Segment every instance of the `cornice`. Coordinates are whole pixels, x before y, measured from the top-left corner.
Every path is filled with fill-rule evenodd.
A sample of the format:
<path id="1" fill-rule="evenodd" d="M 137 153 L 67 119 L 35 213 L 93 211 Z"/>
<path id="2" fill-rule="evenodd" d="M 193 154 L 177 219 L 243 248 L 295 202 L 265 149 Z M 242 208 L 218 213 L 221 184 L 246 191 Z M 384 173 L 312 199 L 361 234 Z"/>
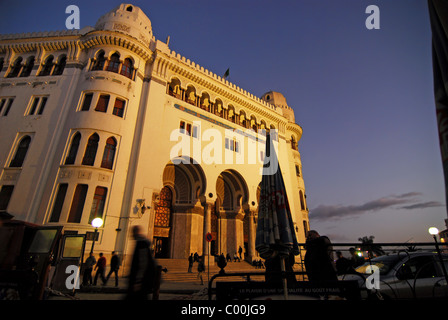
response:
<path id="1" fill-rule="evenodd" d="M 156 50 L 156 54 L 153 71 L 160 77 L 164 78 L 168 81 L 169 73 L 178 75 L 207 89 L 217 95 L 231 101 L 231 103 L 245 108 L 253 113 L 270 120 L 276 123 L 284 128 L 287 121 L 274 105 L 270 104 L 265 101 L 242 89 L 230 82 L 176 53 L 172 50 L 169 55 L 160 51 Z"/>
<path id="2" fill-rule="evenodd" d="M 49 51 L 56 51 L 69 49 L 70 47 L 77 46 L 82 50 L 101 45 L 111 45 L 124 48 L 133 52 L 146 60 L 152 59 L 152 50 L 141 45 L 139 41 L 131 37 L 121 33 L 112 31 L 94 30 L 84 34 L 78 33 L 61 32 L 41 33 L 18 34 L 16 39 L 9 35 L 0 36 L 0 53 L 11 51 L 18 53 L 23 53 L 35 51 L 42 49 Z"/>

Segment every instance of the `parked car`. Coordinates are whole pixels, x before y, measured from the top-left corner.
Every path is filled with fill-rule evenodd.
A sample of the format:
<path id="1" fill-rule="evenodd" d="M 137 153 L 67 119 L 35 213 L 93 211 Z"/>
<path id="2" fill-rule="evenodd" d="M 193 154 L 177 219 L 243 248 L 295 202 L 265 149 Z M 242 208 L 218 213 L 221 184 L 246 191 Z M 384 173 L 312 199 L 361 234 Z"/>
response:
<path id="1" fill-rule="evenodd" d="M 366 280 L 371 274 L 373 268 L 367 268 L 370 266 L 376 266 L 379 270 L 379 290 L 376 290 L 378 297 L 386 299 L 448 299 L 448 287 L 447 283 L 438 254 L 433 252 L 401 252 L 382 256 L 373 259 L 356 268 L 356 273 L 341 275 L 339 280 L 357 280 L 364 298 L 369 294 L 375 293 L 375 289 L 367 290 L 366 285 Z M 445 270 L 448 270 L 448 255 L 443 255 Z"/>

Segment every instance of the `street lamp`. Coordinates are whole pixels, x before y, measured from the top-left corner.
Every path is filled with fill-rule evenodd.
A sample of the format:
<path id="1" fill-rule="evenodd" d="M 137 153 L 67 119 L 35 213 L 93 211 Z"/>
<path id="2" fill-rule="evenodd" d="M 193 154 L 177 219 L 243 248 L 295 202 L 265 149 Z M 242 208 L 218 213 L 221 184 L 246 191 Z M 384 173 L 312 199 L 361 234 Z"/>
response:
<path id="1" fill-rule="evenodd" d="M 448 285 L 448 276 L 444 263 L 440 250 L 437 240 L 436 235 L 440 234 L 438 229 L 434 227 L 430 227 L 428 230 L 428 232 L 432 235 L 434 239 L 437 252 L 438 255 L 440 260 L 442 269 L 445 279 L 447 282 Z"/>
<path id="2" fill-rule="evenodd" d="M 95 229 L 90 253 L 93 253 L 94 246 L 97 234 L 98 234 L 98 228 L 102 226 L 103 224 L 103 219 L 102 219 L 98 217 L 92 220 L 91 224 Z"/>

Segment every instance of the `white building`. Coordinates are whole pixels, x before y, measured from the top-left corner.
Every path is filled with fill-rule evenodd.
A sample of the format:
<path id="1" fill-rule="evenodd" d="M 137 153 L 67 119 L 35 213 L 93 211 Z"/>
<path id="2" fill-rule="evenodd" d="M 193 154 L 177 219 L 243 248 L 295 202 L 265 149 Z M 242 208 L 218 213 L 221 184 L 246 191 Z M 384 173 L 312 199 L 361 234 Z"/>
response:
<path id="1" fill-rule="evenodd" d="M 99 19 L 96 26 L 77 30 L 7 35 L 0 35 L 0 211 L 3 216 L 10 214 L 16 219 L 44 225 L 63 225 L 65 231 L 92 234 L 91 219 L 99 216 L 105 220 L 94 248 L 107 254 L 114 250 L 124 255 L 129 251 L 129 227 L 140 224 L 154 244 L 157 257 L 185 258 L 191 253 L 204 251 L 204 235 L 209 232 L 213 234 L 212 252 L 233 254 L 240 246 L 245 248 L 246 259 L 255 259 L 255 236 L 259 189 L 265 137 L 261 130 L 267 128 L 278 130 L 278 155 L 285 182 L 299 242 L 304 242 L 308 221 L 301 161 L 297 145 L 303 129 L 295 123 L 294 113 L 281 93 L 269 92 L 258 98 L 171 50 L 168 45 L 154 37 L 149 19 L 139 8 L 129 4 L 122 4 Z"/>

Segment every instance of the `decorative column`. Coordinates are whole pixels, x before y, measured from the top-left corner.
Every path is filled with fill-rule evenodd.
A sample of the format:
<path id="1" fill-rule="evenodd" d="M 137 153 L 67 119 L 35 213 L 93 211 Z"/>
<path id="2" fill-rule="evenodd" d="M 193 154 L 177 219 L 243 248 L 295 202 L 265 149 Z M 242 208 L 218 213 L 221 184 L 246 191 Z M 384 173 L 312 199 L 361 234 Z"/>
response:
<path id="1" fill-rule="evenodd" d="M 209 249 L 210 243 L 208 242 L 207 241 L 205 237 L 207 233 L 211 233 L 211 215 L 212 207 L 214 204 L 214 202 L 208 200 L 203 204 L 204 208 L 204 212 L 203 229 L 203 251 L 202 249 L 205 265 L 207 266 L 210 255 Z"/>

